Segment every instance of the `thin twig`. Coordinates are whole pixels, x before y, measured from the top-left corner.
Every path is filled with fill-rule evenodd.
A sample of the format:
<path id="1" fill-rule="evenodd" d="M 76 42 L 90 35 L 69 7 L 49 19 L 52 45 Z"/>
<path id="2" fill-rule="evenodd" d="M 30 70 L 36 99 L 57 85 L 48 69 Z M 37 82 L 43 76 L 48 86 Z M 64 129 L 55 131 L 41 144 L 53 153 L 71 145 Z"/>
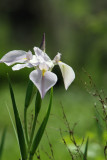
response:
<path id="1" fill-rule="evenodd" d="M 75 145 L 76 149 L 80 156 L 81 157 L 80 147 L 77 145 L 74 135 L 74 129 L 77 124 L 78 123 L 75 123 L 72 130 L 71 129 L 68 121 L 62 104 L 61 102 L 62 113 L 63 111 L 63 117 L 66 123 L 66 126 L 69 132 L 69 136 L 72 143 Z"/>
<path id="2" fill-rule="evenodd" d="M 47 132 L 45 131 L 48 142 L 50 148 L 51 154 L 53 158 L 53 160 L 55 160 L 54 156 L 53 147 L 49 139 Z"/>
<path id="3" fill-rule="evenodd" d="M 63 137 L 61 127 L 60 129 L 60 133 L 62 140 L 68 151 L 72 159 L 73 160 L 74 160 L 74 157 L 71 151 L 67 145 L 65 139 Z"/>
<path id="4" fill-rule="evenodd" d="M 43 147 L 41 148 L 42 150 L 47 156 L 50 160 L 54 160 L 53 159 L 48 153 L 48 151 L 47 153 Z"/>
<path id="5" fill-rule="evenodd" d="M 39 149 L 38 150 L 36 153 L 36 156 L 38 160 L 41 160 Z"/>

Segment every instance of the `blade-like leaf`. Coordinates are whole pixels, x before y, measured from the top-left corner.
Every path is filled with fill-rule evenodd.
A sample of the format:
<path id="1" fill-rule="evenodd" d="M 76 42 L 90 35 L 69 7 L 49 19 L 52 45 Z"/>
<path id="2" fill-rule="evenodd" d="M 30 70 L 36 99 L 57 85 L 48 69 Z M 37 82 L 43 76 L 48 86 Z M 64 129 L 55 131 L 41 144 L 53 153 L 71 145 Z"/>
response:
<path id="1" fill-rule="evenodd" d="M 17 141 L 18 142 L 18 138 L 17 133 L 13 120 L 10 112 L 9 109 L 8 105 L 6 103 L 7 110 L 9 114 L 10 119 L 13 127 L 14 131 Z M 19 144 L 20 143 L 18 143 L 18 144 Z"/>
<path id="2" fill-rule="evenodd" d="M 50 98 L 49 106 L 46 114 L 39 129 L 38 130 L 38 131 L 34 139 L 31 149 L 30 154 L 30 155 L 31 160 L 38 146 L 43 135 L 44 131 L 46 127 L 47 122 L 49 117 L 52 104 L 52 103 L 53 89 L 52 87 L 51 91 Z"/>
<path id="3" fill-rule="evenodd" d="M 36 98 L 35 103 L 35 116 L 38 115 L 40 110 L 42 101 L 39 91 L 37 90 Z"/>
<path id="4" fill-rule="evenodd" d="M 1 160 L 2 155 L 3 151 L 4 144 L 5 140 L 6 132 L 6 128 L 5 128 L 2 135 L 0 146 L 0 160 Z"/>
<path id="5" fill-rule="evenodd" d="M 26 150 L 26 146 L 24 134 L 22 125 L 20 119 L 16 104 L 14 95 L 13 91 L 9 77 L 8 75 L 8 79 L 10 92 L 12 103 L 14 114 L 15 120 L 17 131 L 18 138 L 20 150 L 21 155 L 22 159 L 22 160 L 26 160 L 27 156 Z"/>
<path id="6" fill-rule="evenodd" d="M 35 114 L 33 123 L 32 130 L 31 132 L 29 145 L 28 150 L 30 150 L 30 149 L 32 142 L 35 130 L 37 119 L 41 106 L 42 101 L 39 91 L 37 90 L 35 102 Z"/>
<path id="7" fill-rule="evenodd" d="M 34 86 L 32 81 L 29 80 L 26 92 L 25 102 L 24 113 L 24 125 L 26 140 L 28 144 L 29 139 L 28 138 L 27 124 L 27 110 L 33 97 L 33 86 Z"/>
<path id="8" fill-rule="evenodd" d="M 88 137 L 87 139 L 84 152 L 83 156 L 83 160 L 87 160 L 88 147 L 88 143 L 89 139 Z"/>
<path id="9" fill-rule="evenodd" d="M 30 103 L 32 98 L 33 87 L 33 83 L 30 79 L 29 81 L 26 92 L 25 103 L 25 108 L 29 108 L 28 107 Z"/>

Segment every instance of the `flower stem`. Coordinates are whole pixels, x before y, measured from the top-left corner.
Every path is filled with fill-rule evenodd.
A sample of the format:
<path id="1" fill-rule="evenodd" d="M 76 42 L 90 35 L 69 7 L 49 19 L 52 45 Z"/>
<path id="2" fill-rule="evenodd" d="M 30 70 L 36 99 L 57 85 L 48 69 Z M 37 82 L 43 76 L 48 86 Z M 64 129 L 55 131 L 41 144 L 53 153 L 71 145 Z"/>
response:
<path id="1" fill-rule="evenodd" d="M 29 143 L 28 137 L 27 126 L 27 110 L 28 109 L 24 108 L 24 123 L 25 133 L 27 144 Z"/>
<path id="2" fill-rule="evenodd" d="M 29 158 L 29 160 L 33 160 L 33 157 L 30 153 Z"/>
<path id="3" fill-rule="evenodd" d="M 28 153 L 30 150 L 31 146 L 34 134 L 36 125 L 37 117 L 37 115 L 35 115 L 33 123 L 32 129 L 30 137 L 30 139 L 28 147 Z M 29 158 L 29 160 L 30 160 L 30 159 Z"/>

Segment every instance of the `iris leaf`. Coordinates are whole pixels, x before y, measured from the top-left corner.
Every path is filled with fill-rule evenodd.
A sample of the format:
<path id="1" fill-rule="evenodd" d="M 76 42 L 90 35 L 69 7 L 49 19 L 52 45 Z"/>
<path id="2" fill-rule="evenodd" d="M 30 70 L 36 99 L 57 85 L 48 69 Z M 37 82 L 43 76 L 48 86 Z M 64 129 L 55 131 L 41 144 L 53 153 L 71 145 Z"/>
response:
<path id="1" fill-rule="evenodd" d="M 23 129 L 19 115 L 16 104 L 14 95 L 13 91 L 9 77 L 8 75 L 8 79 L 10 92 L 12 103 L 14 114 L 16 126 L 18 138 L 20 150 L 22 160 L 26 160 L 27 159 L 26 146 L 24 134 Z"/>
<path id="2" fill-rule="evenodd" d="M 30 137 L 30 141 L 28 149 L 29 151 L 30 149 L 32 142 L 35 130 L 36 126 L 37 119 L 41 106 L 42 101 L 39 91 L 37 90 L 35 104 L 35 112 L 33 124 L 31 133 Z"/>
<path id="3" fill-rule="evenodd" d="M 4 144 L 5 140 L 6 132 L 6 128 L 5 128 L 2 135 L 0 146 L 0 160 L 1 160 L 2 155 L 3 151 Z"/>
<path id="4" fill-rule="evenodd" d="M 30 79 L 29 81 L 26 92 L 25 103 L 25 108 L 29 108 L 28 107 L 30 104 L 32 97 L 33 87 L 33 83 Z"/>
<path id="5" fill-rule="evenodd" d="M 40 110 L 42 101 L 39 91 L 37 90 L 36 98 L 35 103 L 35 116 L 38 115 Z"/>
<path id="6" fill-rule="evenodd" d="M 27 110 L 29 106 L 33 96 L 33 86 L 34 86 L 32 81 L 29 80 L 26 92 L 25 101 L 24 114 L 24 123 L 25 133 L 27 144 L 29 140 L 28 137 L 27 124 Z"/>
<path id="7" fill-rule="evenodd" d="M 50 100 L 47 112 L 38 130 L 33 142 L 30 153 L 30 159 L 32 160 L 33 155 L 34 157 L 34 153 L 35 153 L 38 146 L 40 142 L 43 135 L 44 131 L 46 127 L 46 123 L 47 124 L 50 113 L 51 108 L 52 104 L 53 90 L 53 88 L 51 88 Z"/>

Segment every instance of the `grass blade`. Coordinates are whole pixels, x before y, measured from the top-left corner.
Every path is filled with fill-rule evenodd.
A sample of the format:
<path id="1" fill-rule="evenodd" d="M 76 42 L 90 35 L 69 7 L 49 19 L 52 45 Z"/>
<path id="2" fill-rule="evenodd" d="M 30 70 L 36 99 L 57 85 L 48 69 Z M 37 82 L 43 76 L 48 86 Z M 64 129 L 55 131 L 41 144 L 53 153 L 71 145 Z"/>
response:
<path id="1" fill-rule="evenodd" d="M 9 108 L 7 104 L 6 102 L 6 104 L 7 110 L 9 114 L 10 119 L 13 127 L 14 131 L 17 141 L 18 142 L 18 138 L 16 129 L 12 118 L 11 114 L 9 110 Z M 19 144 L 20 143 L 18 143 L 18 144 Z"/>
<path id="2" fill-rule="evenodd" d="M 0 160 L 1 160 L 2 155 L 3 151 L 4 144 L 5 140 L 6 132 L 6 128 L 5 128 L 2 135 L 0 146 Z"/>
<path id="3" fill-rule="evenodd" d="M 8 79 L 10 92 L 12 103 L 14 114 L 15 120 L 17 131 L 18 138 L 20 150 L 22 160 L 26 160 L 27 155 L 26 152 L 26 146 L 24 134 L 22 125 L 20 119 L 16 104 L 14 95 L 13 91 L 9 77 L 8 75 Z"/>
<path id="4" fill-rule="evenodd" d="M 89 138 L 87 138 L 86 145 L 85 146 L 85 150 L 83 156 L 83 160 L 87 160 L 87 156 L 88 148 L 88 144 Z"/>
<path id="5" fill-rule="evenodd" d="M 32 160 L 34 154 L 38 146 L 43 135 L 44 131 L 46 127 L 47 122 L 49 117 L 52 104 L 52 103 L 53 89 L 52 87 L 51 91 L 50 98 L 49 106 L 46 114 L 39 129 L 38 130 L 38 131 L 35 137 L 31 148 L 30 155 L 30 160 Z"/>

